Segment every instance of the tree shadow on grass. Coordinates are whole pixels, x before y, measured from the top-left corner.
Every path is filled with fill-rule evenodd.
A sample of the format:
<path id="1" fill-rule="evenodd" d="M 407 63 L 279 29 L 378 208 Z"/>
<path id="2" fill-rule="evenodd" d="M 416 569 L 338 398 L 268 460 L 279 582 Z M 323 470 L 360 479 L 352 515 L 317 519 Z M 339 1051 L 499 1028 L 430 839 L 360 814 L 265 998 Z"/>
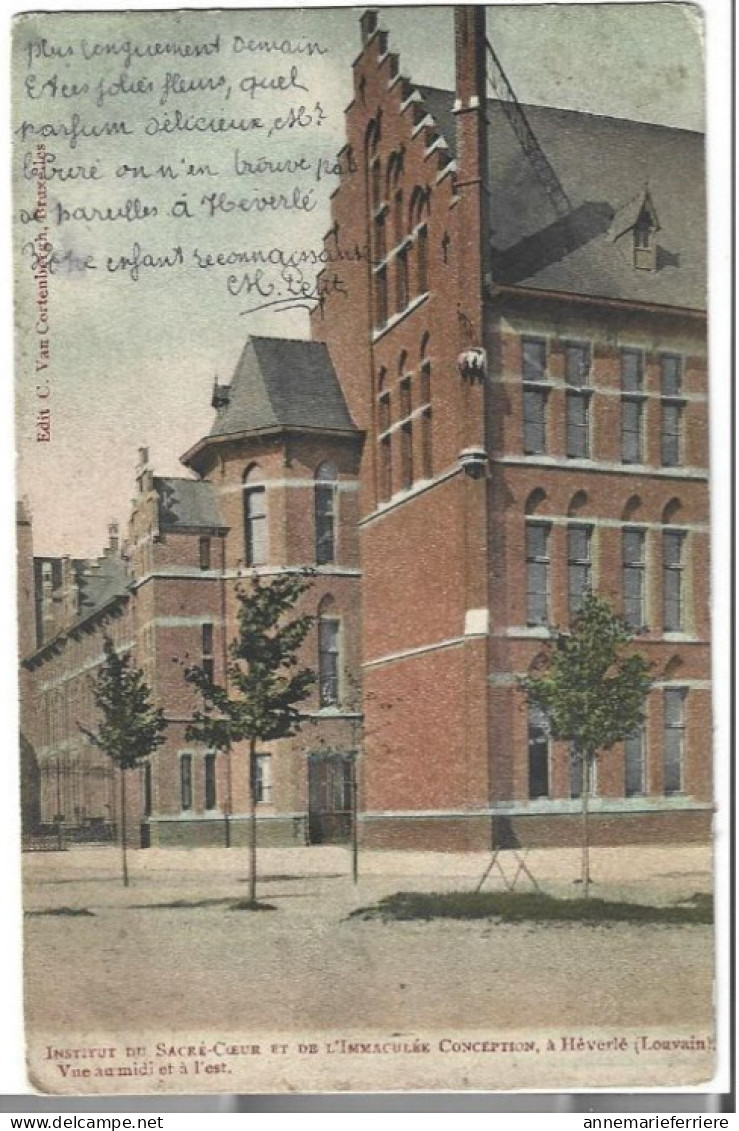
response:
<path id="1" fill-rule="evenodd" d="M 84 908 L 77 908 L 61 907 L 39 910 L 28 910 L 24 912 L 27 917 L 56 916 L 65 917 L 78 917 L 80 916 L 91 917 L 95 916 L 93 912 Z"/>

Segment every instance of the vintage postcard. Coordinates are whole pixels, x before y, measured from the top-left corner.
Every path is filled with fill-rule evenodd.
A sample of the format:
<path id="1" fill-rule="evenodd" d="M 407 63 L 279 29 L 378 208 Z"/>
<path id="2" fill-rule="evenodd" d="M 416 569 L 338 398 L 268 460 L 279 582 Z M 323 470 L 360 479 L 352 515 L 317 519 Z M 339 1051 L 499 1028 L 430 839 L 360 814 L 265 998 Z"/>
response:
<path id="1" fill-rule="evenodd" d="M 703 17 L 692 4 L 633 4 L 19 13 L 13 23 L 13 210 L 19 470 L 17 515 L 26 1033 L 29 1083 L 44 1093 L 122 1093 L 709 1087 L 716 1070 L 713 828 L 715 812 L 712 686 Z"/>

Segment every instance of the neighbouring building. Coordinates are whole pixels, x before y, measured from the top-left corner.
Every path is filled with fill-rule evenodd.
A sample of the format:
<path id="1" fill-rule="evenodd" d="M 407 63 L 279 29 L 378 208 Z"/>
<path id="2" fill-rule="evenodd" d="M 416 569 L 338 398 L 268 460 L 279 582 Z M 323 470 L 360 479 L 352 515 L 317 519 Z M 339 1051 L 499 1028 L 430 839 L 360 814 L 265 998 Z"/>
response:
<path id="1" fill-rule="evenodd" d="M 31 559 L 25 515 L 23 544 L 34 587 L 22 597 L 37 633 L 24 658 L 25 735 L 38 767 L 40 823 L 106 821 L 115 807 L 114 781 L 75 725 L 90 718 L 89 674 L 102 659 L 102 631 L 132 650 L 170 721 L 166 745 L 145 770 L 131 803 L 141 844 L 232 843 L 244 838 L 245 759 L 197 749 L 184 736 L 193 701 L 176 659 L 209 663 L 218 680 L 234 622 L 234 587 L 250 574 L 312 567 L 316 578 L 304 602 L 318 618 L 305 656 L 320 676 L 302 733 L 260 753 L 257 793 L 261 841 L 286 844 L 343 839 L 349 834 L 356 768 L 359 839 L 368 846 L 470 849 L 503 844 L 564 844 L 579 838 L 580 774 L 565 745 L 551 742 L 543 719 L 529 709 L 516 680 L 536 664 L 553 625 L 566 626 L 589 588 L 605 595 L 633 627 L 657 674 L 643 730 L 603 757 L 592 791 L 593 839 L 603 844 L 707 838 L 712 818 L 704 153 L 702 134 L 554 108 L 519 105 L 485 36 L 484 7 L 455 9 L 456 91 L 418 87 L 404 75 L 373 10 L 364 13 L 340 177 L 325 242 L 344 287 L 330 291 L 311 316 L 312 341 L 250 338 L 230 386 L 215 386 L 213 429 L 182 457 L 190 476 L 159 479 L 142 451 L 125 555 L 114 532 L 100 561 Z M 354 246 L 368 251 L 358 259 L 340 253 Z"/>

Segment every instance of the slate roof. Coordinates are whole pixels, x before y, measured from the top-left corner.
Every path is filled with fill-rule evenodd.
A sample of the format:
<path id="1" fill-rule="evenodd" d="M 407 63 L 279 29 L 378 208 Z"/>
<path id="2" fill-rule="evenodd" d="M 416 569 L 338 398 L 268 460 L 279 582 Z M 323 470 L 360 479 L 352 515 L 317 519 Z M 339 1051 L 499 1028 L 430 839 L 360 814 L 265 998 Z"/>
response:
<path id="1" fill-rule="evenodd" d="M 130 579 L 125 562 L 117 553 L 91 560 L 73 560 L 72 564 L 75 572 L 80 596 L 79 611 L 79 620 L 84 620 L 92 613 L 102 608 L 115 598 L 126 594 Z"/>
<path id="2" fill-rule="evenodd" d="M 239 361 L 230 386 L 226 391 L 226 403 L 219 408 L 210 433 L 211 437 L 238 433 L 279 428 L 306 428 L 327 431 L 355 432 L 356 428 L 350 416 L 326 345 L 320 342 L 264 337 L 249 337 Z"/>
<path id="3" fill-rule="evenodd" d="M 223 524 L 220 516 L 214 486 L 208 482 L 176 477 L 154 477 L 154 487 L 159 496 L 159 524 L 163 532 L 185 529 L 223 529 Z"/>
<path id="4" fill-rule="evenodd" d="M 675 128 L 527 104 L 523 109 L 540 146 L 572 203 L 572 213 L 560 219 L 515 136 L 500 100 L 488 101 L 489 178 L 491 205 L 492 272 L 495 282 L 563 292 L 704 310 L 706 302 L 706 228 L 704 135 Z M 610 231 L 613 217 L 643 193 L 647 184 L 661 226 L 657 236 L 657 270 L 644 272 L 633 267 L 633 247 L 628 233 L 613 241 Z M 417 88 L 454 157 L 456 140 L 452 93 L 427 87 Z"/>

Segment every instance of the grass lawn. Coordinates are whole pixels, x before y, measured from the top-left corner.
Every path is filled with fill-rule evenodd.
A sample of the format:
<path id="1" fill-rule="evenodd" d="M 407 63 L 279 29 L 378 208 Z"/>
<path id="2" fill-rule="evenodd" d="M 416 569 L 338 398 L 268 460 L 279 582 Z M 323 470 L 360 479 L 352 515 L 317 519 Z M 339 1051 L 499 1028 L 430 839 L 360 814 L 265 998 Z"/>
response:
<path id="1" fill-rule="evenodd" d="M 595 925 L 619 922 L 638 924 L 709 924 L 713 922 L 713 898 L 709 895 L 699 894 L 682 903 L 669 906 L 656 906 L 599 899 L 558 899 L 542 893 L 492 892 L 459 892 L 443 893 L 399 892 L 382 899 L 375 905 L 351 912 L 350 918 L 391 920 L 474 919 L 496 918 L 506 921 L 559 921 L 578 922 Z"/>

